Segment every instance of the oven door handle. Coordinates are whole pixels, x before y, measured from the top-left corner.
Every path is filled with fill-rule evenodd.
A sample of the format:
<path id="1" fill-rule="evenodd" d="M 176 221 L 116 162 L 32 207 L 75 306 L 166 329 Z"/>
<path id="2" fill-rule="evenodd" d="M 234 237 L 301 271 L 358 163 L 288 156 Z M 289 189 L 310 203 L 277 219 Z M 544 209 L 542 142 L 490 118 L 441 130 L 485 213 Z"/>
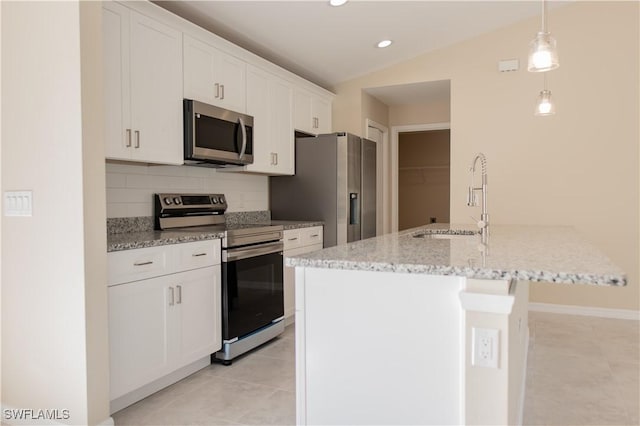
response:
<path id="1" fill-rule="evenodd" d="M 254 246 L 223 250 L 222 257 L 222 262 L 229 262 L 273 253 L 282 252 L 284 247 L 282 241 L 277 241 Z"/>

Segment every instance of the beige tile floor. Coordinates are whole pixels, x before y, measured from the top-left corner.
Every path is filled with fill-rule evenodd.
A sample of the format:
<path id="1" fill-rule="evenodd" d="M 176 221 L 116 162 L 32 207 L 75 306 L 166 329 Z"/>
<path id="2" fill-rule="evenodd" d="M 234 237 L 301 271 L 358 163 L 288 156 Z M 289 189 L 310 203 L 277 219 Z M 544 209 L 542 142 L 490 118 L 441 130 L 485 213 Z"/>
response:
<path id="1" fill-rule="evenodd" d="M 542 313 L 530 313 L 530 341 L 524 421 L 525 425 L 640 425 L 639 376 L 640 322 Z M 116 425 L 282 425 L 295 423 L 295 403 L 294 330 L 291 325 L 279 338 L 238 359 L 230 367 L 214 364 L 171 386 L 113 415 Z"/>

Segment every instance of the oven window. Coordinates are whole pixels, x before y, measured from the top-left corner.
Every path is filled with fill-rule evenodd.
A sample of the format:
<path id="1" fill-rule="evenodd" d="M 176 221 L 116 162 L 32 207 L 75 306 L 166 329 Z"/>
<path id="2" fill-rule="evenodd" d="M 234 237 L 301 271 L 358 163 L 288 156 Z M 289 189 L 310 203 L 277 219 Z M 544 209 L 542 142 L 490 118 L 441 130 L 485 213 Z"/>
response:
<path id="1" fill-rule="evenodd" d="M 223 263 L 223 338 L 227 340 L 236 337 L 241 337 L 269 324 L 275 319 L 284 316 L 283 281 L 283 257 L 281 253 L 275 253 Z"/>

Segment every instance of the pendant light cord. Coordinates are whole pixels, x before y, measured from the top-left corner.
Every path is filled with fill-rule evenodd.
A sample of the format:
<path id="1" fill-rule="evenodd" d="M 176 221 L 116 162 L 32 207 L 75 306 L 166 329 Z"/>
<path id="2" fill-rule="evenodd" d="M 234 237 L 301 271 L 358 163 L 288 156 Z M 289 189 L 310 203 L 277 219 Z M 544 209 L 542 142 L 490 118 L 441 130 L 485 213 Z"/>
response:
<path id="1" fill-rule="evenodd" d="M 546 1 L 544 0 L 542 0 L 542 31 L 543 33 L 547 33 L 546 20 Z"/>

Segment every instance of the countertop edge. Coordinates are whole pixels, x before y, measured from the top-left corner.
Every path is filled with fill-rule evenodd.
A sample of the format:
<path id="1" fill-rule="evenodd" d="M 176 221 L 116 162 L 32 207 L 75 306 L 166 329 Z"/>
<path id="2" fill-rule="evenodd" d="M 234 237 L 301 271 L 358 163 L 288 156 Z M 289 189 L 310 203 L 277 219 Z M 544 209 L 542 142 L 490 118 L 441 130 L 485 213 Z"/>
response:
<path id="1" fill-rule="evenodd" d="M 127 250 L 153 247 L 199 241 L 224 238 L 224 234 L 220 232 L 199 234 L 189 233 L 177 236 L 157 236 L 158 231 L 149 231 L 145 232 L 138 232 L 114 234 L 107 235 L 107 253 L 122 251 Z M 282 225 L 284 230 L 290 230 L 314 227 L 319 226 L 324 226 L 324 222 L 318 221 L 284 221 L 274 220 L 269 223 L 276 225 Z M 120 238 L 127 238 L 127 236 L 132 238 L 125 241 L 113 242 L 108 241 Z M 165 231 L 177 234 L 181 234 L 179 229 L 172 231 Z"/>
<path id="2" fill-rule="evenodd" d="M 587 284 L 603 286 L 627 286 L 627 275 L 606 275 L 582 273 L 570 273 L 539 270 L 509 270 L 455 267 L 443 265 L 425 265 L 370 262 L 346 261 L 316 260 L 294 257 L 285 259 L 285 266 L 327 269 L 335 269 L 359 271 L 384 272 L 449 276 L 456 276 L 474 279 L 526 281 L 535 282 L 547 282 L 561 284 Z"/>

